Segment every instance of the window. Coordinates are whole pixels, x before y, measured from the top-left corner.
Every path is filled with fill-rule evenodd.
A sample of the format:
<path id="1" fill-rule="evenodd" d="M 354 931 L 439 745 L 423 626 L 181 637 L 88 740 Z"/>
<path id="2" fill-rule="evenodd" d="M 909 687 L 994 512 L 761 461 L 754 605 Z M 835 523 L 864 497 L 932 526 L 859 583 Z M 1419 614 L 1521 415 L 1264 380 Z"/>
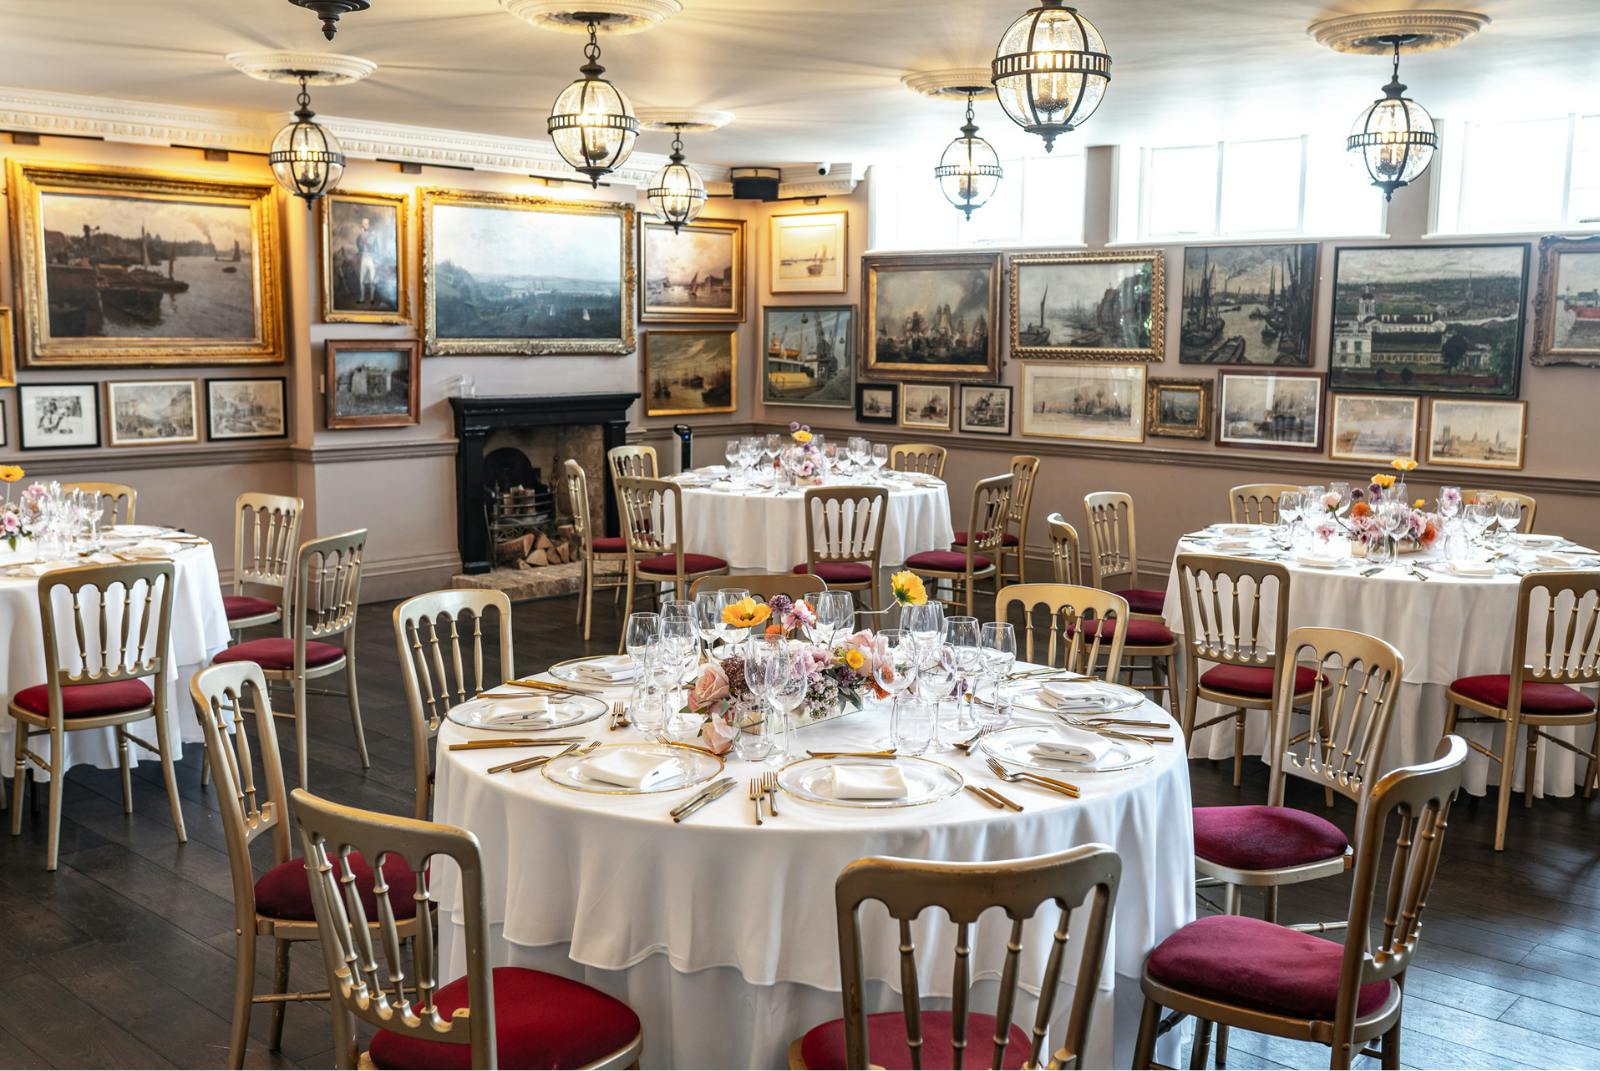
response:
<path id="1" fill-rule="evenodd" d="M 1600 116 L 1568 116 L 1530 120 L 1458 124 L 1442 138 L 1440 192 L 1436 230 L 1441 233 L 1526 232 L 1600 222 L 1600 207 Z"/>
<path id="2" fill-rule="evenodd" d="M 870 182 L 871 249 L 883 251 L 956 248 L 973 246 L 1082 245 L 1085 196 L 1083 155 L 1069 153 L 1048 157 L 1001 157 L 1005 175 L 991 201 L 974 211 L 970 222 L 945 199 L 932 173 L 933 164 L 921 160 L 872 166 Z"/>

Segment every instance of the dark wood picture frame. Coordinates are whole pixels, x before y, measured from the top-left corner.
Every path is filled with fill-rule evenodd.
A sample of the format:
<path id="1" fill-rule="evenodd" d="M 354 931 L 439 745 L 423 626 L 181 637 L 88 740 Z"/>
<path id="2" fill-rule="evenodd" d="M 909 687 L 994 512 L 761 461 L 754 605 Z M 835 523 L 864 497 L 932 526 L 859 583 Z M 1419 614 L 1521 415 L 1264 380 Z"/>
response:
<path id="1" fill-rule="evenodd" d="M 858 381 L 856 385 L 855 417 L 858 423 L 894 425 L 898 423 L 899 405 L 899 383 L 863 382 Z M 887 416 L 867 415 L 864 410 L 865 395 L 866 391 L 886 391 L 890 397 L 889 411 Z"/>
<path id="2" fill-rule="evenodd" d="M 1218 378 L 1214 443 L 1219 447 L 1246 449 L 1272 449 L 1316 453 L 1323 452 L 1328 391 L 1327 377 L 1321 373 L 1246 370 L 1223 370 Z M 1249 440 L 1228 438 L 1226 411 L 1229 382 L 1242 379 L 1315 380 L 1317 385 L 1317 409 L 1310 423 L 1314 430 L 1315 440 L 1309 444 L 1271 440 Z"/>
<path id="3" fill-rule="evenodd" d="M 290 432 L 287 384 L 287 377 L 211 377 L 204 380 L 206 413 L 206 441 L 211 442 L 222 442 L 269 439 L 287 439 Z M 217 384 L 276 383 L 282 417 L 282 430 L 268 433 L 216 434 L 217 405 L 214 391 Z"/>
<path id="4" fill-rule="evenodd" d="M 959 384 L 956 411 L 956 430 L 965 433 L 996 436 L 1010 436 L 1014 423 L 1015 400 L 1015 390 L 1013 386 L 1002 384 Z M 996 429 L 967 424 L 967 395 L 968 391 L 984 391 L 1002 393 L 1005 398 L 1005 422 L 1003 428 Z"/>
<path id="5" fill-rule="evenodd" d="M 26 383 L 18 385 L 18 441 L 20 449 L 26 451 L 39 451 L 100 448 L 102 441 L 100 403 L 100 384 L 92 382 L 70 382 L 66 383 Z M 88 419 L 88 425 L 93 434 L 93 442 L 40 445 L 30 443 L 25 418 L 28 411 L 28 398 L 31 393 L 50 388 L 72 388 L 84 391 L 91 409 Z"/>
<path id="6" fill-rule="evenodd" d="M 331 430 L 411 426 L 420 423 L 420 372 L 422 345 L 420 340 L 331 340 L 325 343 L 324 387 L 326 426 Z M 342 414 L 338 411 L 339 357 L 346 352 L 406 353 L 407 357 L 407 409 L 405 413 Z"/>

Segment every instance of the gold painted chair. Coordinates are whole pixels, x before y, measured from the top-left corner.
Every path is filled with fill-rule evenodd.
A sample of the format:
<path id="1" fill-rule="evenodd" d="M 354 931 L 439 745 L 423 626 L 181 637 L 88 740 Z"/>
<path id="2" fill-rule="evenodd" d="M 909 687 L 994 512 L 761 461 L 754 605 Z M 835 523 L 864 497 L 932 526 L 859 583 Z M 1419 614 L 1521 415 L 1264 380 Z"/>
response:
<path id="1" fill-rule="evenodd" d="M 1133 499 L 1129 494 L 1118 492 L 1093 492 L 1084 498 L 1088 524 L 1093 587 L 1115 592 L 1127 599 L 1132 613 L 1159 618 L 1163 615 L 1165 591 L 1140 588 Z"/>
<path id="2" fill-rule="evenodd" d="M 138 490 L 130 486 L 118 483 L 92 482 L 69 482 L 61 484 L 64 491 L 82 491 L 87 496 L 93 496 L 95 509 L 101 510 L 107 524 L 134 524 Z"/>
<path id="3" fill-rule="evenodd" d="M 830 590 L 831 586 L 816 574 L 779 573 L 769 574 L 748 573 L 704 576 L 694 581 L 690 588 L 689 597 L 694 598 L 699 592 L 708 590 L 747 589 L 755 599 L 766 602 L 779 593 L 794 599 L 810 592 Z"/>
<path id="4" fill-rule="evenodd" d="M 677 598 L 683 598 L 692 582 L 700 577 L 728 573 L 728 563 L 720 557 L 684 551 L 682 536 L 684 530 L 681 489 L 673 481 L 623 476 L 616 481 L 627 551 L 625 561 L 626 602 L 624 620 L 633 613 L 637 584 L 645 582 L 650 598 L 657 601 L 658 585 L 671 583 Z"/>
<path id="5" fill-rule="evenodd" d="M 573 525 L 580 544 L 581 583 L 577 618 L 582 625 L 585 642 L 591 638 L 594 592 L 600 589 L 598 566 L 602 563 L 625 565 L 627 558 L 627 541 L 623 536 L 610 537 L 596 533 L 589 494 L 587 473 L 575 459 L 567 459 L 563 463 Z M 612 580 L 604 585 L 605 589 L 617 591 L 623 586 L 620 580 Z"/>
<path id="6" fill-rule="evenodd" d="M 877 610 L 884 521 L 888 500 L 887 489 L 873 487 L 837 486 L 826 488 L 810 488 L 804 492 L 802 509 L 807 520 L 806 540 L 807 560 L 794 566 L 794 573 L 807 573 L 825 580 L 829 588 L 863 593 L 867 609 Z"/>
<path id="7" fill-rule="evenodd" d="M 304 501 L 298 497 L 246 492 L 237 497 L 235 508 L 234 569 L 233 595 L 223 595 L 223 603 L 234 641 L 238 642 L 244 629 L 278 623 L 281 619 L 294 556 L 298 544 Z M 250 594 L 247 588 L 267 589 L 273 597 Z"/>
<path id="8" fill-rule="evenodd" d="M 975 581 L 994 578 L 998 592 L 998 560 L 1009 512 L 1014 479 L 1009 474 L 979 480 L 974 487 L 968 531 L 976 534 L 960 549 L 922 551 L 906 557 L 904 567 L 926 580 L 949 582 L 953 588 L 959 582 L 965 587 L 965 615 L 973 615 Z"/>
<path id="9" fill-rule="evenodd" d="M 995 622 L 1012 621 L 1012 609 L 1019 609 L 1025 638 L 1024 650 L 1018 654 L 1024 660 L 1118 682 L 1124 645 L 1122 624 L 1130 619 L 1126 599 L 1090 588 L 1065 584 L 1034 583 L 1009 585 L 1001 589 L 996 598 Z M 1043 610 L 1047 647 L 1043 660 L 1036 657 L 1036 619 Z"/>
<path id="10" fill-rule="evenodd" d="M 510 597 L 498 590 L 449 589 L 416 596 L 401 603 L 393 612 L 393 625 L 410 719 L 416 792 L 414 814 L 419 820 L 430 817 L 434 780 L 431 762 L 434 739 L 451 706 L 466 702 L 485 690 L 514 678 Z M 489 612 L 494 611 L 493 636 L 497 641 L 497 677 L 486 676 L 484 660 L 484 635 Z M 463 655 L 464 632 L 470 641 L 470 677 Z"/>
<path id="11" fill-rule="evenodd" d="M 625 445 L 611 448 L 607 453 L 607 463 L 614 489 L 618 480 L 625 477 L 635 477 L 653 479 L 659 478 L 658 454 L 654 447 L 646 445 Z"/>
<path id="12" fill-rule="evenodd" d="M 940 445 L 924 443 L 906 443 L 893 445 L 890 451 L 889 468 L 894 471 L 920 474 L 942 479 L 947 458 L 947 450 Z"/>
<path id="13" fill-rule="evenodd" d="M 1081 585 L 1080 539 L 1076 530 L 1059 512 L 1053 512 L 1046 519 L 1055 583 Z"/>
<path id="14" fill-rule="evenodd" d="M 790 1045 L 790 1068 L 966 1067 L 969 1040 L 978 1051 L 977 1067 L 1084 1067 L 1092 1002 L 1096 997 L 1122 871 L 1120 856 L 1104 844 L 1087 844 L 1060 853 L 1004 862 L 954 863 L 878 857 L 857 860 L 846 867 L 835 882 L 844 1017 L 816 1026 Z M 881 904 L 899 925 L 903 1011 L 868 1014 L 860 908 L 871 900 Z M 956 928 L 952 1011 L 923 1011 L 916 981 L 919 976 L 910 927 L 930 907 L 940 907 Z M 982 914 L 998 908 L 1009 921 L 1009 935 L 994 1015 L 969 1011 L 970 937 Z M 1014 1020 L 1026 921 L 1032 919 L 1041 940 L 1048 932 L 1051 945 L 1040 985 L 1030 1032 Z M 1078 966 L 1068 985 L 1074 993 L 1064 1032 L 1053 1052 L 1045 1043 L 1069 950 L 1069 942 L 1079 945 Z M 1074 913 L 1084 917 L 1082 931 L 1068 939 Z M 1054 907 L 1054 919 L 1041 908 Z"/>
<path id="15" fill-rule="evenodd" d="M 1272 483 L 1255 483 L 1235 486 L 1229 492 L 1230 521 L 1234 524 L 1270 525 L 1278 522 L 1277 504 L 1279 495 L 1285 492 L 1296 492 L 1300 489 L 1296 485 Z"/>
<path id="16" fill-rule="evenodd" d="M 1349 1068 L 1357 1055 L 1378 1056 L 1384 1068 L 1399 1068 L 1404 980 L 1418 945 L 1422 914 L 1439 865 L 1449 809 L 1458 791 L 1468 747 L 1458 736 L 1443 741 L 1433 761 L 1385 773 L 1361 804 L 1356 823 L 1354 875 L 1348 901 L 1348 924 L 1342 944 L 1244 915 L 1215 915 L 1188 924 L 1161 942 L 1146 958 L 1141 984 L 1145 1001 L 1132 1062 L 1134 1069 L 1151 1068 L 1157 1037 L 1191 1015 L 1197 1020 L 1191 1067 L 1206 1067 L 1212 1024 L 1330 1046 L 1329 1068 Z M 1387 837 L 1393 855 L 1381 900 L 1378 887 Z M 1367 1045 L 1381 1038 L 1377 1052 Z M 1175 1013 L 1162 1020 L 1163 1007 Z"/>
<path id="17" fill-rule="evenodd" d="M 310 892 L 331 993 L 335 1068 L 364 1067 L 439 1068 L 554 1067 L 619 1068 L 636 1066 L 643 1045 L 639 1017 L 625 1004 L 583 983 L 545 972 L 515 967 L 492 967 L 484 867 L 477 838 L 468 830 L 339 805 L 297 788 L 291 798 L 310 881 Z M 403 904 L 429 903 L 430 864 L 436 857 L 452 861 L 460 892 L 458 905 L 466 974 L 442 985 L 438 981 L 433 912 L 416 912 L 417 933 L 406 949 L 396 921 Z M 387 880 L 369 896 L 357 894 L 354 854 L 379 862 L 386 878 L 392 865 L 409 871 L 406 888 Z M 357 1023 L 376 1029 L 368 1053 L 357 1053 Z"/>
<path id="18" fill-rule="evenodd" d="M 187 840 L 175 777 L 168 723 L 167 677 L 175 567 L 169 562 L 143 562 L 108 566 L 83 566 L 53 570 L 38 578 L 38 598 L 47 682 L 22 689 L 9 698 L 8 713 L 16 722 L 11 834 L 20 835 L 26 784 L 33 766 L 48 772 L 47 871 L 57 870 L 68 733 L 113 728 L 118 745 L 124 813 L 133 813 L 129 742 L 155 754 L 161 763 L 173 823 L 180 844 Z M 153 719 L 157 742 L 153 744 L 129 731 L 132 724 Z M 48 759 L 31 749 L 30 739 L 49 737 Z"/>
<path id="19" fill-rule="evenodd" d="M 1536 497 L 1517 492 L 1487 489 L 1462 489 L 1461 494 L 1463 504 L 1474 503 L 1480 495 L 1491 495 L 1497 500 L 1510 499 L 1518 502 L 1522 510 L 1522 522 L 1518 530 L 1525 533 L 1533 531 L 1536 512 Z"/>
<path id="20" fill-rule="evenodd" d="M 1123 653 L 1129 663 L 1126 672 L 1128 686 L 1149 694 L 1159 704 L 1165 692 L 1169 711 L 1176 717 L 1179 711 L 1179 699 L 1177 691 L 1177 639 L 1159 615 L 1146 615 L 1130 609 L 1125 632 Z M 1059 512 L 1050 514 L 1047 520 L 1051 542 L 1051 551 L 1057 582 L 1081 583 L 1080 541 L 1076 530 Z M 1132 676 L 1138 671 L 1148 671 L 1150 679 L 1148 684 L 1133 683 Z M 1098 558 L 1091 554 L 1091 561 L 1098 576 Z M 1133 600 L 1126 592 L 1119 592 L 1132 607 Z M 1128 528 L 1131 548 L 1131 499 Z M 1091 510 L 1091 534 L 1093 534 L 1094 514 Z M 1146 660 L 1144 665 L 1137 664 L 1141 659 Z"/>
<path id="21" fill-rule="evenodd" d="M 370 767 L 359 707 L 355 653 L 355 633 L 363 557 L 367 531 L 362 529 L 303 542 L 296 555 L 290 618 L 285 620 L 283 636 L 244 641 L 230 646 L 213 658 L 213 665 L 250 660 L 261 666 L 268 681 L 288 684 L 293 692 L 296 752 L 300 785 L 308 781 L 307 702 L 310 681 L 343 671 L 345 675 L 351 722 L 362 768 Z"/>
<path id="22" fill-rule="evenodd" d="M 1494 849 L 1503 851 L 1520 729 L 1525 730 L 1524 807 L 1532 807 L 1539 742 L 1544 740 L 1588 758 L 1584 795 L 1591 795 L 1600 763 L 1600 713 L 1592 696 L 1577 689 L 1600 685 L 1600 572 L 1534 572 L 1521 579 L 1511 639 L 1511 674 L 1474 675 L 1455 680 L 1446 690 L 1447 710 L 1444 732 L 1449 735 L 1461 724 L 1502 723 L 1502 740 L 1498 752 L 1470 739 L 1468 745 L 1500 766 Z M 1595 735 L 1587 752 L 1544 731 L 1550 727 L 1594 725 Z M 1545 605 L 1541 613 L 1532 609 L 1536 595 Z"/>
<path id="23" fill-rule="evenodd" d="M 999 583 L 1004 584 L 1012 580 L 1018 583 L 1025 583 L 1025 543 L 1031 510 L 1031 500 L 1040 462 L 1038 457 L 1030 455 L 1016 455 L 1011 458 L 1010 470 L 1014 479 L 1010 514 L 1005 527 L 999 559 Z M 956 531 L 954 546 L 964 546 L 967 539 L 967 531 Z"/>

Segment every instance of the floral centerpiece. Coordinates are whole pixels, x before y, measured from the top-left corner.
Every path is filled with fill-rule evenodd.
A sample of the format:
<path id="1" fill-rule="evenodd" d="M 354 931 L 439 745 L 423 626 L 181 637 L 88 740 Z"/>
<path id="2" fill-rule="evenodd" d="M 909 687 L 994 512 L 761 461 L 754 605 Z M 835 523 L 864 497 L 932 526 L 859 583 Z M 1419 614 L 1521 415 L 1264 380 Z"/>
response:
<path id="1" fill-rule="evenodd" d="M 11 485 L 22 480 L 26 473 L 19 465 L 0 465 L 0 481 L 6 485 L 5 501 L 0 506 L 0 537 L 14 552 L 21 542 L 32 537 L 42 518 L 42 504 L 48 493 L 43 485 L 35 483 L 22 492 L 17 503 L 11 500 Z"/>
<path id="2" fill-rule="evenodd" d="M 1334 510 L 1337 504 L 1323 503 L 1329 507 L 1328 518 L 1314 528 L 1317 535 L 1326 540 L 1342 529 L 1351 541 L 1353 552 L 1364 553 L 1378 547 L 1396 553 L 1416 553 L 1434 545 L 1444 532 L 1444 519 L 1436 513 L 1427 512 L 1422 498 L 1407 508 L 1404 497 L 1405 485 L 1401 477 L 1418 467 L 1415 459 L 1397 459 L 1390 463 L 1395 472 L 1374 474 L 1366 488 L 1352 488 L 1342 516 Z M 1385 514 L 1392 510 L 1405 510 L 1404 523 L 1397 531 L 1385 522 Z"/>
<path id="3" fill-rule="evenodd" d="M 797 485 L 815 485 L 821 483 L 825 474 L 826 466 L 824 457 L 809 426 L 794 422 L 789 429 L 792 442 L 781 454 L 782 464 L 791 481 Z"/>

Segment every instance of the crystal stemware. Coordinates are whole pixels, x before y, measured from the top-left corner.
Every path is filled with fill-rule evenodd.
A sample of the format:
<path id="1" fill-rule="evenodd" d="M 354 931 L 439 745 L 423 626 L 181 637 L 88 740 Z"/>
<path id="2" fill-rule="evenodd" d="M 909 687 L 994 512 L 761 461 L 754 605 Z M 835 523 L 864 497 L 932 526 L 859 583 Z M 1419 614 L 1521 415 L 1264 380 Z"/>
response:
<path id="1" fill-rule="evenodd" d="M 983 667 L 994 680 L 994 696 L 993 705 L 979 720 L 987 727 L 1004 725 L 1009 719 L 1009 709 L 1004 692 L 1005 681 L 1016 661 L 1016 644 L 1014 627 L 1009 622 L 989 622 L 982 625 L 981 640 L 981 659 Z"/>

